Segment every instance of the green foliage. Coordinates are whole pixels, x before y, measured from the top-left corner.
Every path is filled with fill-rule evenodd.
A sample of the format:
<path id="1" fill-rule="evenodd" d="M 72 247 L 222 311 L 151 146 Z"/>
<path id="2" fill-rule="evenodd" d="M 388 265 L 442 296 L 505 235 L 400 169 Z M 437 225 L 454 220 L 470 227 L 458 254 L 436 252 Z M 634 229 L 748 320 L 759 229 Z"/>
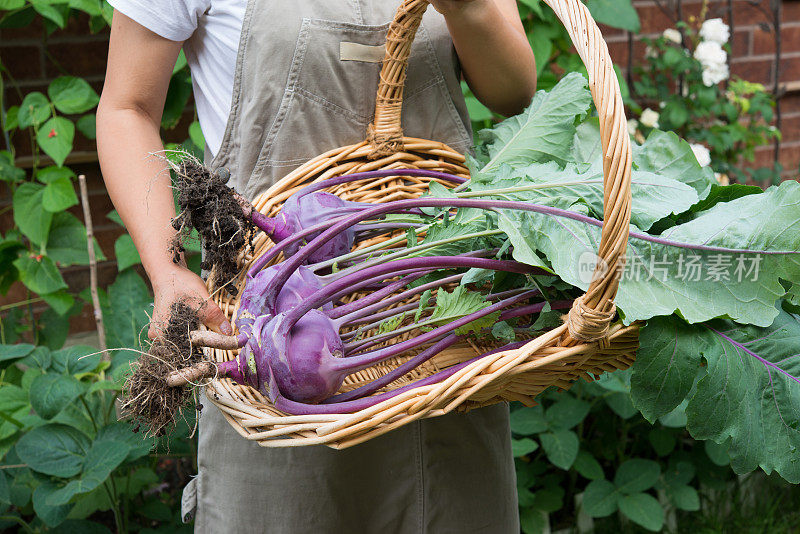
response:
<path id="1" fill-rule="evenodd" d="M 774 116 L 775 99 L 762 85 L 749 82 L 735 77 L 724 84 L 707 86 L 703 80 L 703 65 L 692 54 L 701 41 L 696 24 L 679 25 L 687 48 L 666 38 L 644 39 L 649 51 L 643 64 L 636 66 L 633 90 L 636 102 L 629 103 L 635 114 L 641 114 L 644 107 L 659 110 L 658 127 L 666 131 L 670 131 L 691 142 L 702 144 L 710 150 L 712 168 L 734 180 L 743 181 L 751 179 L 765 186 L 780 182 L 782 167 L 776 163 L 774 167 L 750 169 L 755 157 L 755 149 L 780 138 L 780 133 L 771 123 Z M 646 133 L 651 127 L 639 124 L 639 128 Z M 729 44 L 724 47 L 729 52 Z"/>
<path id="2" fill-rule="evenodd" d="M 0 113 L 0 129 L 33 150 L 30 167 L 18 166 L 16 146 L 7 144 L 0 153 L 0 178 L 11 195 L 14 226 L 0 236 L 0 294 L 6 294 L 15 282 L 24 286 L 25 300 L 0 307 L 0 529 L 42 532 L 152 532 L 155 526 L 168 533 L 185 529 L 177 512 L 181 479 L 175 481 L 173 490 L 164 493 L 158 473 L 172 473 L 177 461 L 188 474 L 195 445 L 179 437 L 190 434 L 188 427 L 167 446 L 133 433 L 129 424 L 116 422 L 115 403 L 130 362 L 143 347 L 140 340 L 152 299 L 146 283 L 133 267 L 141 261 L 127 233 L 116 240 L 114 250 L 120 275 L 100 296 L 109 347 L 114 349 L 108 362 L 93 347 L 63 347 L 69 331 L 70 318 L 92 303 L 87 290 L 79 294 L 63 278 L 61 268 L 89 263 L 86 229 L 81 219 L 71 213 L 79 202 L 70 161 L 78 134 L 92 141 L 96 136 L 95 111 L 99 98 L 92 86 L 80 77 L 66 75 L 53 80 L 44 92 L 24 91 L 0 64 L 0 88 L 12 88 L 22 95 L 22 103 Z M 113 9 L 105 0 L 0 0 L 0 27 L 5 28 L 42 24 L 44 37 L 65 27 L 71 19 L 88 25 L 87 31 L 96 32 L 108 27 Z M 164 124 L 174 125 L 183 111 L 191 88 L 185 59 L 182 53 L 171 82 Z M 202 137 L 195 122 L 188 145 L 198 144 L 202 151 Z M 32 305 L 41 301 L 48 307 L 34 315 Z M 106 259 L 96 242 L 92 243 L 99 262 Z"/>

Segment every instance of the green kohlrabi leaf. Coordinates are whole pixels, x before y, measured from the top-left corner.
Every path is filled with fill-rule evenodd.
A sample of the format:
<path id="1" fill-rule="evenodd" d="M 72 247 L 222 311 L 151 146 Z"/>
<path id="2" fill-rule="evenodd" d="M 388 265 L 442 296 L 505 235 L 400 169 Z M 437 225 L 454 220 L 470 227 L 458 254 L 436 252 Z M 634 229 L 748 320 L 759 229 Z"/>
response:
<path id="1" fill-rule="evenodd" d="M 489 160 L 483 168 L 483 172 L 495 171 L 502 163 L 516 165 L 555 160 L 562 163 L 570 160 L 572 143 L 575 132 L 574 124 L 576 117 L 587 112 L 591 103 L 591 96 L 587 89 L 587 81 L 581 74 L 569 73 L 550 91 L 538 91 L 528 109 L 520 114 L 504 121 L 492 129 L 480 131 L 481 138 L 486 144 Z"/>
<path id="2" fill-rule="evenodd" d="M 429 319 L 432 324 L 445 324 L 462 317 L 481 310 L 491 305 L 482 294 L 468 290 L 465 286 L 459 286 L 449 293 L 441 288 L 436 294 L 436 306 Z M 456 334 L 463 335 L 489 327 L 493 326 L 499 316 L 499 311 L 477 319 L 455 330 Z"/>
<path id="3" fill-rule="evenodd" d="M 631 396 L 634 404 L 648 421 L 652 422 L 676 408 L 689 393 L 695 380 L 705 346 L 703 338 L 694 338 L 698 328 L 672 316 L 652 318 L 640 332 L 640 347 L 632 370 L 631 381 Z M 686 340 L 695 340 L 691 349 L 687 350 Z"/>
<path id="4" fill-rule="evenodd" d="M 562 169 L 555 163 L 535 163 L 527 166 L 511 168 L 506 166 L 489 181 L 483 181 L 479 175 L 470 185 L 469 192 L 461 196 L 477 196 L 508 200 L 522 200 L 544 205 L 568 209 L 576 203 L 586 204 L 594 217 L 603 218 L 603 171 L 599 158 L 590 167 L 582 171 L 574 164 L 568 164 Z M 632 200 L 631 223 L 646 231 L 657 221 L 671 214 L 679 214 L 687 210 L 698 201 L 698 195 L 692 187 L 677 180 L 650 172 L 637 170 L 633 171 L 631 179 Z"/>
<path id="5" fill-rule="evenodd" d="M 652 172 L 661 176 L 678 180 L 692 186 L 698 193 L 700 199 L 704 199 L 713 185 L 717 184 L 711 167 L 701 167 L 688 142 L 679 138 L 674 132 L 666 132 L 654 129 L 642 145 L 636 145 L 632 146 L 633 159 L 639 170 Z"/>
<path id="6" fill-rule="evenodd" d="M 628 246 L 626 263 L 616 300 L 626 322 L 671 314 L 677 311 L 691 324 L 719 317 L 729 318 L 743 323 L 768 326 L 778 313 L 774 303 L 786 293 L 779 280 L 800 282 L 800 183 L 787 181 L 759 195 L 752 195 L 716 205 L 693 220 L 670 228 L 658 238 L 666 241 L 656 243 L 631 236 Z M 517 210 L 501 210 L 517 232 L 508 236 L 514 246 L 514 258 L 525 262 L 525 256 L 517 254 L 517 248 L 533 248 L 544 252 L 553 269 L 563 280 L 584 290 L 588 287 L 593 270 L 586 266 L 597 259 L 595 253 L 599 248 L 600 228 L 587 222 Z M 677 247 L 676 243 L 691 244 Z"/>
<path id="7" fill-rule="evenodd" d="M 698 325 L 675 324 L 681 321 L 677 318 L 649 321 L 642 334 L 641 346 L 632 378 L 632 396 L 637 407 L 651 420 L 667 413 L 681 403 L 683 395 L 689 395 L 687 409 L 687 428 L 695 439 L 708 439 L 721 443 L 731 439 L 729 453 L 733 469 L 739 473 L 750 471 L 760 466 L 767 472 L 775 471 L 792 483 L 800 483 L 800 316 L 781 311 L 770 327 L 761 328 L 720 320 Z M 691 392 L 687 386 L 700 368 L 701 358 L 706 362 L 705 371 Z M 666 344 L 659 350 L 654 344 Z"/>

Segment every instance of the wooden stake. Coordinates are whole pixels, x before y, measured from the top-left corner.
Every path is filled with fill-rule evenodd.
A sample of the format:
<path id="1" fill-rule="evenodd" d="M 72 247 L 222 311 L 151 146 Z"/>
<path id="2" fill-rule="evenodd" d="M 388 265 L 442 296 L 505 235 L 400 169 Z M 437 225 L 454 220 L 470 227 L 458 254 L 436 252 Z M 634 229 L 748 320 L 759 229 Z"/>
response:
<path id="1" fill-rule="evenodd" d="M 99 300 L 98 291 L 97 268 L 97 263 L 93 240 L 94 242 L 93 226 L 86 183 L 85 175 L 80 174 L 78 178 L 81 199 L 86 229 L 90 277 L 90 289 L 92 300 L 93 310 L 98 336 L 98 340 L 99 348 L 102 352 L 102 357 L 103 361 L 110 361 L 110 357 L 107 351 L 106 339 L 102 311 Z"/>

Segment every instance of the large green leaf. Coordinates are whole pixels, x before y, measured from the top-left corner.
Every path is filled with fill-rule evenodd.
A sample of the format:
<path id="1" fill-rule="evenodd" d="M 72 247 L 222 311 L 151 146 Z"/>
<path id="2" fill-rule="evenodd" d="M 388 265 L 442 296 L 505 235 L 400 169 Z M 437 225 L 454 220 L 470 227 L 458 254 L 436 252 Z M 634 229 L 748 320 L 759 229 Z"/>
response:
<path id="1" fill-rule="evenodd" d="M 84 392 L 85 386 L 73 376 L 48 373 L 34 379 L 31 385 L 29 393 L 31 405 L 38 414 L 45 419 L 50 419 L 60 412 L 64 407 L 73 401 Z"/>
<path id="2" fill-rule="evenodd" d="M 154 446 L 154 438 L 146 438 L 140 433 L 134 433 L 132 425 L 126 422 L 115 422 L 100 429 L 97 436 L 97 441 L 108 440 L 124 443 L 129 447 L 129 451 L 125 461 L 130 462 L 148 454 Z"/>
<path id="3" fill-rule="evenodd" d="M 640 31 L 641 25 L 637 11 L 633 6 L 631 0 L 587 0 L 586 5 L 595 21 L 602 24 L 636 33 Z"/>
<path id="4" fill-rule="evenodd" d="M 101 485 L 118 466 L 122 463 L 129 453 L 129 447 L 125 442 L 103 439 L 99 439 L 93 442 L 85 458 L 80 479 L 70 481 L 67 485 L 51 494 L 45 502 L 53 506 L 62 505 L 68 503 L 70 499 L 76 495 L 89 492 Z"/>
<path id="5" fill-rule="evenodd" d="M 114 283 L 110 286 L 108 291 L 109 307 L 103 310 L 107 323 L 108 343 L 110 347 L 139 347 L 139 337 L 148 321 L 146 309 L 152 301 L 147 285 L 134 270 L 129 269 L 120 273 Z M 120 351 L 114 354 L 114 361 L 129 360 L 137 355 L 124 351 Z"/>
<path id="6" fill-rule="evenodd" d="M 590 480 L 598 480 L 604 478 L 604 473 L 602 467 L 592 454 L 586 451 L 580 450 L 573 464 L 573 468 L 582 476 Z"/>
<path id="7" fill-rule="evenodd" d="M 663 177 L 672 178 L 683 182 L 695 188 L 700 198 L 705 199 L 713 185 L 718 184 L 710 167 L 701 167 L 688 142 L 680 138 L 673 132 L 666 132 L 654 129 L 642 145 L 636 145 L 632 147 L 633 158 L 639 170 L 652 172 Z"/>
<path id="8" fill-rule="evenodd" d="M 72 182 L 74 174 L 71 170 L 61 167 L 52 166 L 39 171 L 36 176 L 39 181 L 46 184 L 43 194 L 42 201 L 42 205 L 47 211 L 54 212 L 62 211 L 78 203 L 77 197 Z"/>
<path id="9" fill-rule="evenodd" d="M 603 479 L 598 479 L 589 483 L 584 492 L 583 497 L 583 509 L 590 517 L 605 517 L 612 514 L 617 510 L 619 500 L 621 496 L 614 484 L 607 480 Z"/>
<path id="10" fill-rule="evenodd" d="M 561 430 L 568 430 L 573 428 L 583 421 L 588 414 L 591 407 L 589 403 L 574 397 L 566 396 L 553 404 L 547 409 L 546 418 L 551 428 Z"/>
<path id="11" fill-rule="evenodd" d="M 649 322 L 643 333 L 642 346 L 672 337 L 671 344 L 677 349 L 669 363 L 673 376 L 689 377 L 697 373 L 701 357 L 706 363 L 704 375 L 697 383 L 693 392 L 686 390 L 687 377 L 670 395 L 654 395 L 648 392 L 648 388 L 659 387 L 664 378 L 657 362 L 665 360 L 665 356 L 651 349 L 639 352 L 644 364 L 637 364 L 632 381 L 632 394 L 639 409 L 652 418 L 666 413 L 680 403 L 682 392 L 689 395 L 687 409 L 687 428 L 695 439 L 710 439 L 719 443 L 731 439 L 729 454 L 732 468 L 739 473 L 750 471 L 759 466 L 768 472 L 775 471 L 792 483 L 800 482 L 800 317 L 782 310 L 769 328 L 738 325 L 730 321 L 715 321 L 707 324 L 676 327 L 666 320 Z"/>
<path id="12" fill-rule="evenodd" d="M 0 344 L 0 361 L 2 361 L 21 358 L 26 356 L 34 350 L 34 345 L 28 344 Z"/>
<path id="13" fill-rule="evenodd" d="M 46 96 L 39 92 L 31 92 L 26 95 L 21 104 L 17 116 L 17 120 L 19 128 L 24 128 L 41 124 L 49 118 L 51 114 L 51 109 Z"/>
<path id="14" fill-rule="evenodd" d="M 640 333 L 640 346 L 631 377 L 631 397 L 635 405 L 647 420 L 652 422 L 676 408 L 688 394 L 695 380 L 704 348 L 704 339 L 695 337 L 698 328 L 671 317 L 658 317 L 650 320 Z M 692 340 L 696 350 L 687 349 L 686 340 Z"/>
<path id="15" fill-rule="evenodd" d="M 664 522 L 664 511 L 660 503 L 651 495 L 644 493 L 637 493 L 622 497 L 619 502 L 619 509 L 630 520 L 640 525 L 648 530 L 656 532 L 661 530 Z"/>
<path id="16" fill-rule="evenodd" d="M 579 441 L 577 436 L 573 431 L 567 430 L 557 430 L 552 432 L 547 432 L 539 435 L 540 441 L 548 459 L 554 465 L 562 469 L 567 470 L 572 466 L 578 453 L 579 447 Z"/>
<path id="17" fill-rule="evenodd" d="M 68 287 L 65 282 L 54 261 L 50 258 L 46 256 L 39 258 L 32 258 L 24 254 L 14 261 L 14 265 L 18 270 L 20 274 L 20 279 L 25 286 L 32 291 L 41 295 L 53 293 L 59 290 Z"/>
<path id="18" fill-rule="evenodd" d="M 92 87 L 82 78 L 70 76 L 62 76 L 52 81 L 48 88 L 48 94 L 55 107 L 61 112 L 67 114 L 75 114 L 85 112 L 95 107 L 99 101 L 99 97 Z"/>
<path id="19" fill-rule="evenodd" d="M 33 242 L 37 244 L 44 243 L 47 239 L 53 215 L 43 207 L 44 186 L 33 183 L 23 183 L 14 191 L 13 203 L 14 220 L 21 232 Z"/>
<path id="20" fill-rule="evenodd" d="M 52 494 L 60 489 L 56 483 L 48 480 L 41 483 L 34 491 L 32 499 L 33 506 L 37 516 L 49 527 L 55 527 L 62 523 L 74 506 L 68 504 L 52 506 L 46 502 Z"/>
<path id="21" fill-rule="evenodd" d="M 504 121 L 490 130 L 480 131 L 481 138 L 486 144 L 489 160 L 481 172 L 495 171 L 503 164 L 518 165 L 541 161 L 555 160 L 563 163 L 569 160 L 575 129 L 574 122 L 576 117 L 587 112 L 591 103 L 591 97 L 586 89 L 587 81 L 581 74 L 569 73 L 550 91 L 538 91 L 528 109 L 520 114 Z"/>
<path id="22" fill-rule="evenodd" d="M 15 166 L 13 155 L 8 151 L 4 150 L 0 150 L 0 181 L 11 182 L 19 182 L 25 179 L 26 174 L 24 169 Z"/>
<path id="23" fill-rule="evenodd" d="M 38 128 L 36 138 L 39 146 L 44 152 L 54 160 L 57 165 L 62 166 L 66 158 L 72 150 L 75 130 L 75 126 L 73 122 L 61 116 L 52 118 Z"/>
<path id="24" fill-rule="evenodd" d="M 702 352 L 707 365 L 707 374 L 697 383 L 697 391 L 690 400 L 687 410 L 689 432 L 697 439 L 711 439 L 719 443 L 731 438 L 729 453 L 733 470 L 741 474 L 760 466 L 768 472 L 774 470 L 792 483 L 800 483 L 800 350 L 800 317 L 782 312 L 769 329 L 737 326 L 726 322 L 715 323 L 705 328 L 701 335 L 707 339 L 708 347 Z"/>
<path id="25" fill-rule="evenodd" d="M 48 424 L 33 429 L 24 435 L 16 445 L 16 451 L 22 461 L 35 471 L 49 475 L 65 478 L 74 476 L 81 472 L 85 459 L 90 447 L 90 441 L 84 434 L 71 427 L 59 424 Z"/>
<path id="26" fill-rule="evenodd" d="M 86 230 L 82 222 L 70 213 L 66 212 L 54 213 L 49 239 L 47 243 L 47 255 L 62 266 L 67 266 L 75 264 L 87 265 L 89 263 Z M 105 258 L 95 239 L 94 243 L 96 259 L 102 262 Z"/>
<path id="27" fill-rule="evenodd" d="M 507 200 L 518 200 L 567 209 L 577 203 L 585 203 L 595 217 L 601 218 L 603 214 L 603 171 L 599 157 L 587 169 L 581 170 L 577 164 L 568 164 L 563 169 L 554 162 L 533 164 L 511 168 L 506 166 L 500 172 L 489 175 L 478 175 L 470 185 L 468 196 L 477 196 Z M 642 229 L 649 229 L 654 223 L 671 214 L 679 214 L 687 210 L 698 201 L 698 195 L 692 187 L 675 179 L 647 171 L 636 170 L 632 172 L 631 184 L 632 194 L 631 223 Z"/>
<path id="28" fill-rule="evenodd" d="M 20 387 L 10 384 L 4 384 L 0 389 L 0 413 L 2 416 L 0 419 L 0 440 L 7 438 L 13 435 L 24 427 L 24 423 L 20 421 L 30 410 L 26 392 Z"/>
<path id="29" fill-rule="evenodd" d="M 67 21 L 67 17 L 69 10 L 66 4 L 67 3 L 59 4 L 50 0 L 29 0 L 30 3 L 41 16 L 53 22 L 60 28 L 65 28 Z"/>
<path id="30" fill-rule="evenodd" d="M 539 446 L 537 442 L 529 438 L 523 438 L 521 439 L 512 439 L 511 441 L 512 453 L 515 458 L 522 457 L 527 455 L 537 450 Z"/>
<path id="31" fill-rule="evenodd" d="M 778 313 L 774 303 L 786 292 L 779 280 L 799 281 L 800 274 L 800 183 L 787 181 L 759 195 L 752 195 L 717 205 L 690 221 L 670 228 L 658 238 L 691 245 L 684 247 L 648 241 L 632 236 L 628 244 L 626 266 L 616 300 L 626 322 L 671 314 L 677 311 L 690 322 L 695 323 L 719 317 L 727 317 L 743 323 L 768 326 Z M 584 290 L 588 287 L 592 270 L 586 268 L 587 262 L 596 260 L 595 253 L 599 249 L 600 227 L 582 221 L 515 210 L 501 210 L 518 231 L 509 237 L 515 248 L 514 257 L 523 262 L 526 256 L 515 253 L 517 245 L 544 251 L 555 272 L 565 281 Z M 724 247 L 720 249 L 702 250 L 697 247 Z"/>
<path id="32" fill-rule="evenodd" d="M 511 429 L 514 433 L 522 435 L 530 435 L 546 431 L 548 427 L 548 423 L 545 418 L 544 413 L 540 405 L 532 407 L 522 407 L 511 412 L 510 419 L 510 423 Z"/>
<path id="33" fill-rule="evenodd" d="M 626 461 L 619 466 L 615 475 L 614 482 L 620 492 L 628 494 L 644 491 L 649 489 L 654 486 L 659 479 L 660 475 L 660 467 L 658 463 L 652 460 L 640 459 L 632 459 Z"/>
<path id="34" fill-rule="evenodd" d="M 52 367 L 54 371 L 66 374 L 75 375 L 92 371 L 96 369 L 99 364 L 101 359 L 101 355 L 96 348 L 90 346 L 80 345 L 75 345 L 52 352 Z"/>

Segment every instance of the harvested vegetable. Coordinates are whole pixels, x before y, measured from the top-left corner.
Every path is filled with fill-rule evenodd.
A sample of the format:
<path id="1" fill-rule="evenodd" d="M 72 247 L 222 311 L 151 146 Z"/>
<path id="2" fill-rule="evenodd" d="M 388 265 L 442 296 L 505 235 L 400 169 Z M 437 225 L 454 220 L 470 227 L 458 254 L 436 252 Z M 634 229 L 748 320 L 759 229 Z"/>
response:
<path id="1" fill-rule="evenodd" d="M 470 363 L 462 362 L 423 379 L 390 389 L 412 370 L 458 342 L 488 341 L 514 347 L 582 295 L 591 281 L 586 262 L 596 260 L 604 214 L 603 162 L 597 118 L 588 117 L 591 103 L 584 78 L 571 73 L 549 92 L 539 92 L 526 112 L 482 133 L 469 182 L 439 172 L 425 197 L 373 205 L 336 204 L 324 217 L 312 217 L 297 225 L 250 266 L 242 309 L 254 317 L 236 317 L 240 338 L 206 339 L 202 343 L 242 347 L 235 361 L 216 364 L 198 362 L 170 376 L 170 383 L 186 382 L 183 376 L 227 376 L 261 390 L 279 409 L 292 414 L 344 413 L 361 410 L 413 388 L 436 383 Z M 623 324 L 642 320 L 639 357 L 632 371 L 631 398 L 647 419 L 654 420 L 686 403 L 689 432 L 696 438 L 730 443 L 732 466 L 741 474 L 758 466 L 800 483 L 800 326 L 800 184 L 789 181 L 761 192 L 716 184 L 711 170 L 699 165 L 688 144 L 672 133 L 655 130 L 643 144 L 633 147 L 631 224 L 625 265 L 615 303 Z M 402 353 L 412 358 L 373 381 L 350 390 L 341 387 L 344 375 Z M 306 186 L 288 205 L 315 202 L 313 193 L 350 180 L 401 175 L 398 169 L 338 177 Z M 378 243 L 358 244 L 375 235 L 382 236 Z M 287 259 L 266 269 L 283 252 Z M 353 248 L 336 244 L 344 235 Z"/>

